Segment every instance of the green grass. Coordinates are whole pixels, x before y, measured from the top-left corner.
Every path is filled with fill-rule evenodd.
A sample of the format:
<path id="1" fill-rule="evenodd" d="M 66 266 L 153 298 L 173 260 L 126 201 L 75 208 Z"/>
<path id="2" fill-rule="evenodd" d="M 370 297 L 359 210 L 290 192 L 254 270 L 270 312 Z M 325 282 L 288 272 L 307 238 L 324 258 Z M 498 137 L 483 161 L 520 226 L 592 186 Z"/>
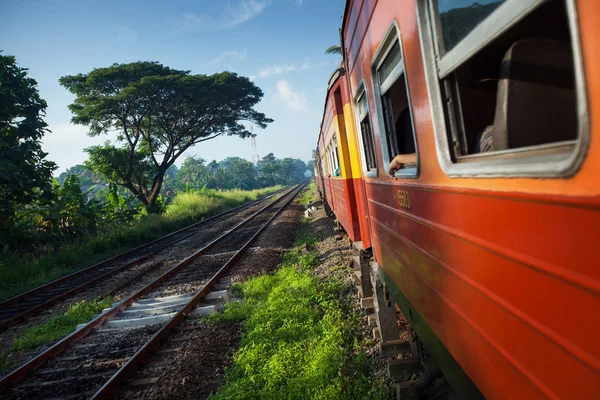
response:
<path id="1" fill-rule="evenodd" d="M 4 354 L 0 354 L 0 370 L 4 370 L 8 368 L 12 365 L 15 353 L 37 348 L 41 346 L 58 340 L 74 331 L 77 325 L 90 321 L 94 315 L 98 314 L 105 308 L 110 307 L 113 302 L 113 297 L 107 297 L 103 299 L 90 302 L 84 300 L 78 303 L 73 304 L 63 315 L 58 315 L 53 317 L 44 324 L 38 325 L 22 331 L 19 336 L 13 343 L 11 350 Z"/>
<path id="2" fill-rule="evenodd" d="M 233 364 L 227 371 L 225 384 L 212 398 L 213 400 L 282 398 L 287 399 L 387 399 L 391 396 L 382 383 L 371 379 L 367 357 L 359 349 L 359 344 L 353 333 L 359 323 L 360 317 L 355 314 L 348 299 L 349 287 L 337 280 L 317 278 L 311 271 L 318 263 L 317 255 L 311 253 L 302 254 L 299 247 L 286 255 L 280 269 L 275 273 L 254 278 L 236 287 L 244 301 L 228 303 L 224 313 L 211 316 L 209 320 L 228 320 L 243 321 L 245 327 L 239 350 L 235 353 Z M 303 245 L 302 238 L 297 244 Z"/>
<path id="3" fill-rule="evenodd" d="M 220 191 L 208 191 L 205 193 L 200 192 L 182 193 L 175 197 L 172 203 L 167 210 L 166 216 L 175 216 L 178 218 L 196 218 L 200 215 L 214 215 L 239 205 L 268 195 L 278 190 L 283 189 L 283 186 L 275 186 L 265 189 L 260 189 L 249 191 L 238 190 Z"/>
<path id="4" fill-rule="evenodd" d="M 310 202 L 314 202 L 318 200 L 318 197 L 316 183 L 313 179 L 307 187 L 307 189 L 302 192 L 300 199 L 301 204 L 305 206 Z"/>
<path id="5" fill-rule="evenodd" d="M 19 294 L 55 279 L 152 240 L 205 218 L 242 204 L 270 194 L 282 188 L 280 185 L 268 188 L 250 191 L 233 190 L 229 191 L 211 191 L 207 194 L 200 193 L 182 194 L 176 197 L 164 215 L 145 215 L 132 226 L 124 226 L 98 235 L 88 240 L 79 242 L 52 254 L 35 256 L 20 254 L 14 254 L 0 261 L 0 301 Z"/>

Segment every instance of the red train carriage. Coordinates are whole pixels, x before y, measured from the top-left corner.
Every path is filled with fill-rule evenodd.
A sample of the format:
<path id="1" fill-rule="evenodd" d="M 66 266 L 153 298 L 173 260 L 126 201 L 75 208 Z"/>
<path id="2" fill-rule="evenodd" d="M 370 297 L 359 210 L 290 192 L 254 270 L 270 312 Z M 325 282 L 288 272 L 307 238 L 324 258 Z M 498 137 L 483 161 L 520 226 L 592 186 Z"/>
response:
<path id="1" fill-rule="evenodd" d="M 347 233 L 352 241 L 361 241 L 361 234 L 359 212 L 356 196 L 357 181 L 356 168 L 351 165 L 358 162 L 357 146 L 354 141 L 354 124 L 351 114 L 351 107 L 347 93 L 347 84 L 343 69 L 338 69 L 332 75 L 329 82 L 323 118 L 318 140 L 317 165 L 315 166 L 317 177 L 317 184 L 321 193 L 336 216 L 338 221 Z M 362 221 L 363 226 L 367 221 Z"/>
<path id="2" fill-rule="evenodd" d="M 319 143 L 324 191 L 336 214 L 354 241 L 361 240 L 363 249 L 371 248 L 386 289 L 403 313 L 459 398 L 600 398 L 600 254 L 595 250 L 600 242 L 600 131 L 592 116 L 600 113 L 600 52 L 596 42 L 600 32 L 600 2 L 585 0 L 347 0 L 342 25 L 344 68 L 331 80 Z M 400 160 L 416 160 L 387 177 L 390 161 L 400 154 Z M 342 177 L 333 176 L 339 164 Z"/>

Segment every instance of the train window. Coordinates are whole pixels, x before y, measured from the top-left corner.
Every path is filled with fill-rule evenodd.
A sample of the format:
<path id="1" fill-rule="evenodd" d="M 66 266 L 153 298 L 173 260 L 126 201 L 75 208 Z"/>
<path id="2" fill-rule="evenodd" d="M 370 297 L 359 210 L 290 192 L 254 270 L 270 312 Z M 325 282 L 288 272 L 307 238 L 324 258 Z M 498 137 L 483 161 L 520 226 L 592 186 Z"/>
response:
<path id="1" fill-rule="evenodd" d="M 330 145 L 331 149 L 332 165 L 333 172 L 332 170 L 332 175 L 337 177 L 341 177 L 341 172 L 338 147 L 337 138 L 334 136 Z"/>
<path id="2" fill-rule="evenodd" d="M 385 167 L 386 171 L 390 162 L 397 154 L 412 154 L 417 152 L 411 113 L 410 101 L 400 37 L 397 27 L 393 24 L 373 59 L 374 89 L 376 104 L 378 109 L 379 125 L 384 132 L 380 132 Z M 418 164 L 407 165 L 395 174 L 399 177 L 415 177 L 418 172 Z"/>
<path id="3" fill-rule="evenodd" d="M 337 139 L 334 135 L 334 137 L 327 147 L 327 153 L 329 168 L 329 175 L 337 177 L 341 177 L 341 171 L 340 166 L 338 148 Z"/>
<path id="4" fill-rule="evenodd" d="M 376 171 L 377 166 L 376 163 L 376 159 L 374 143 L 369 115 L 367 97 L 363 87 L 361 87 L 356 102 L 356 110 L 360 127 L 361 140 L 362 144 L 366 172 Z"/>
<path id="5" fill-rule="evenodd" d="M 437 136 L 436 142 L 444 170 L 450 175 L 467 176 L 568 176 L 575 172 L 582 160 L 587 142 L 587 110 L 582 67 L 573 0 L 419 0 L 418 14 L 427 80 L 433 112 L 441 114 L 433 118 Z"/>

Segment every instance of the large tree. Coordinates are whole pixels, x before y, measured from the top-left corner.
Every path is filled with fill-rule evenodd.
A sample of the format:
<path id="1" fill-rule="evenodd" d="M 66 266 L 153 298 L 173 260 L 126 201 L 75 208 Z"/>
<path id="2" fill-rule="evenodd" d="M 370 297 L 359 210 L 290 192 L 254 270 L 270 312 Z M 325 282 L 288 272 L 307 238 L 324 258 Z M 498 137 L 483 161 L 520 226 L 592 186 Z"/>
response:
<path id="1" fill-rule="evenodd" d="M 59 78 L 60 83 L 77 97 L 69 107 L 73 114 L 72 123 L 89 126 L 89 135 L 94 136 L 113 131 L 118 131 L 118 146 L 110 143 L 86 149 L 90 157 L 86 165 L 110 180 L 129 189 L 152 212 L 157 210 L 156 203 L 167 169 L 191 146 L 224 135 L 246 138 L 253 135 L 242 122 L 250 122 L 264 128 L 273 121 L 253 108 L 263 98 L 263 92 L 247 78 L 228 71 L 212 75 L 191 75 L 189 71 L 174 70 L 155 62 L 137 62 L 128 64 L 115 64 L 107 68 L 97 68 L 88 73 Z"/>
<path id="2" fill-rule="evenodd" d="M 208 184 L 211 178 L 210 172 L 208 168 L 205 164 L 207 162 L 203 159 L 195 156 L 188 156 L 184 161 L 176 176 L 177 188 L 182 191 L 189 189 L 199 189 Z"/>
<path id="3" fill-rule="evenodd" d="M 219 166 L 225 170 L 230 178 L 229 181 L 229 187 L 238 189 L 249 190 L 257 188 L 259 185 L 257 179 L 257 170 L 253 163 L 245 159 L 238 157 L 229 157 L 219 162 Z"/>
<path id="4" fill-rule="evenodd" d="M 43 118 L 47 104 L 40 96 L 36 88 L 37 83 L 34 79 L 27 77 L 27 69 L 18 67 L 13 56 L 5 56 L 0 54 L 0 242 L 4 242 L 11 229 L 17 208 L 34 200 L 40 196 L 48 195 L 51 183 L 51 174 L 56 167 L 54 163 L 45 159 L 47 154 L 42 151 L 40 141 L 42 137 L 47 131 Z"/>

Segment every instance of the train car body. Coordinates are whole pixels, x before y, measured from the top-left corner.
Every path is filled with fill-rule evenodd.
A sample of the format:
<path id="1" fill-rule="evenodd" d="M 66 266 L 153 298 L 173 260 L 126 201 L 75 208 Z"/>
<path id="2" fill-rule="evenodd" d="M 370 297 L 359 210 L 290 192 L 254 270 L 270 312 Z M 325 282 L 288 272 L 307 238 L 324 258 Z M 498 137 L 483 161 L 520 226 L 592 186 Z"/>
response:
<path id="1" fill-rule="evenodd" d="M 358 152 L 357 161 L 343 166 L 342 178 L 324 178 L 323 189 L 339 219 L 353 219 L 346 210 L 352 206 L 365 224 L 343 223 L 350 236 L 372 250 L 386 287 L 460 398 L 600 398 L 600 254 L 595 247 L 600 240 L 600 126 L 594 122 L 600 112 L 600 51 L 596 41 L 599 34 L 600 2 L 583 0 L 536 0 L 472 1 L 444 0 L 347 0 L 341 28 L 345 75 L 336 79 L 347 90 L 346 127 L 348 153 Z M 326 158 L 331 122 L 342 120 L 330 87 L 319 143 L 320 159 Z M 392 178 L 386 175 L 391 161 L 397 154 L 416 154 L 416 164 L 405 165 Z M 344 194 L 344 181 L 353 180 Z"/>
<path id="2" fill-rule="evenodd" d="M 359 216 L 364 215 L 362 191 L 358 155 L 351 102 L 348 96 L 346 79 L 342 69 L 337 69 L 332 75 L 329 81 L 321 129 L 318 140 L 317 162 L 315 168 L 320 174 L 317 180 L 317 185 L 323 197 L 352 241 L 357 242 L 361 241 L 361 237 L 369 237 L 363 233 L 367 224 L 366 218 Z"/>

